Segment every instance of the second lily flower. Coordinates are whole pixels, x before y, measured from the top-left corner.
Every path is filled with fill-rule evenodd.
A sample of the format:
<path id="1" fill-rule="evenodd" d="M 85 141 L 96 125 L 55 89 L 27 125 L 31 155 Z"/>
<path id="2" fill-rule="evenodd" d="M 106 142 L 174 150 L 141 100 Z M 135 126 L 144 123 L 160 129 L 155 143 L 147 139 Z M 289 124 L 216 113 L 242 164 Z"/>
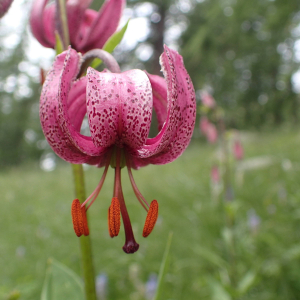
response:
<path id="1" fill-rule="evenodd" d="M 101 57 L 106 63 L 110 71 L 99 72 L 89 67 L 86 76 L 78 78 L 82 64 L 81 54 L 70 48 L 57 57 L 46 79 L 42 92 L 40 106 L 40 115 L 43 131 L 50 145 L 59 156 L 68 162 L 78 164 L 86 163 L 98 166 L 105 166 L 104 173 L 97 187 L 84 203 L 80 204 L 78 200 L 74 200 L 72 210 L 74 228 L 77 235 L 88 234 L 85 212 L 86 203 L 88 209 L 98 195 L 102 187 L 109 165 L 115 169 L 115 181 L 112 201 L 109 210 L 109 232 L 112 237 L 118 235 L 120 227 L 120 212 L 124 223 L 126 240 L 123 249 L 126 253 L 136 252 L 139 246 L 135 240 L 123 195 L 121 183 L 121 168 L 127 166 L 129 176 L 135 195 L 144 208 L 148 211 L 143 233 L 144 238 L 150 234 L 155 224 L 158 213 L 158 205 L 155 199 L 149 205 L 135 184 L 131 170 L 150 164 L 165 164 L 171 162 L 181 155 L 188 145 L 192 135 L 196 117 L 195 95 L 192 83 L 183 63 L 182 57 L 175 51 L 165 46 L 165 50 L 161 57 L 161 65 L 165 79 L 159 76 L 149 74 L 140 70 L 132 70 L 121 73 L 117 64 L 113 57 L 101 50 L 105 57 Z M 152 116 L 153 107 L 156 112 L 159 130 L 157 136 L 153 138 L 148 138 Z M 87 115 L 91 136 L 85 136 L 80 133 L 81 124 L 85 115 Z"/>

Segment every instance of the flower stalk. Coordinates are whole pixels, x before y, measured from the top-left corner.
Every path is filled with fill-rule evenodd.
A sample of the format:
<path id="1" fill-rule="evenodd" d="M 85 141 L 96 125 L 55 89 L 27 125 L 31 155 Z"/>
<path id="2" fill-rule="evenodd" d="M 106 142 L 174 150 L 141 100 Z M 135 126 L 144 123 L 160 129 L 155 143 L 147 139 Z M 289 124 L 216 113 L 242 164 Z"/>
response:
<path id="1" fill-rule="evenodd" d="M 95 277 L 92 256 L 92 252 L 91 247 L 90 236 L 81 236 L 80 239 L 81 256 L 83 273 L 84 282 L 85 286 L 85 290 L 86 300 L 96 300 Z M 84 175 L 82 165 L 78 164 L 72 164 L 72 166 L 75 188 L 75 193 L 81 204 L 86 199 L 85 192 L 85 188 Z"/>
<path id="2" fill-rule="evenodd" d="M 82 267 L 85 290 L 86 300 L 97 300 L 95 285 L 95 276 L 92 257 L 92 253 L 90 237 L 89 235 L 82 235 L 80 238 L 80 243 L 81 255 Z M 68 23 L 66 9 L 66 4 L 65 0 L 56 0 L 57 10 L 57 22 L 56 26 L 62 42 L 63 48 L 66 50 L 70 42 L 69 38 Z M 84 202 L 86 198 L 84 176 L 83 168 L 81 164 L 72 164 L 73 175 L 74 181 L 76 198 L 79 199 L 80 203 Z"/>

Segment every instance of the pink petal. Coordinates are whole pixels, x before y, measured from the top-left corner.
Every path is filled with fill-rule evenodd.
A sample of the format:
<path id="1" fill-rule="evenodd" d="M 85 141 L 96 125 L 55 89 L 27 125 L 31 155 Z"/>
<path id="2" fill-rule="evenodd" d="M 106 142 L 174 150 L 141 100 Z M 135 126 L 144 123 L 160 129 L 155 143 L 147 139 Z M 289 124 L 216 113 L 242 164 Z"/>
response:
<path id="1" fill-rule="evenodd" d="M 167 117 L 167 85 L 165 79 L 159 76 L 147 73 L 148 77 L 149 77 L 153 92 L 153 106 L 157 117 L 158 125 L 159 132 L 162 128 L 165 121 Z"/>
<path id="2" fill-rule="evenodd" d="M 4 16 L 2 15 L 5 15 L 8 10 L 10 6 L 13 1 L 14 0 L 0 0 L 0 18 Z"/>
<path id="3" fill-rule="evenodd" d="M 123 148 L 124 144 L 133 149 L 139 148 L 145 143 L 149 133 L 152 113 L 152 98 L 150 82 L 146 74 L 140 70 L 132 70 L 120 74 L 103 72 L 99 72 L 91 68 L 88 68 L 87 75 L 88 80 L 87 85 L 87 112 L 89 120 L 91 134 L 94 144 L 100 147 L 107 147 L 115 144 Z"/>
<path id="4" fill-rule="evenodd" d="M 68 0 L 66 4 L 67 5 L 68 23 L 69 32 L 70 40 L 71 44 L 76 46 L 78 41 L 79 29 L 81 25 L 85 18 L 86 11 L 92 1 L 93 0 Z"/>
<path id="5" fill-rule="evenodd" d="M 75 49 L 80 49 L 81 45 L 83 39 L 88 36 L 90 29 L 91 26 L 94 20 L 97 18 L 98 12 L 95 11 L 91 9 L 87 9 L 82 19 L 81 23 L 74 41 L 73 41 Z"/>
<path id="6" fill-rule="evenodd" d="M 54 44 L 49 41 L 48 31 L 46 35 L 44 29 L 44 11 L 47 4 L 48 0 L 36 0 L 33 4 L 30 16 L 30 24 L 32 32 L 35 37 L 43 46 L 53 48 Z M 53 17 L 53 22 L 48 20 L 50 23 L 49 22 L 49 27 L 53 25 L 54 19 Z M 54 26 L 52 30 L 53 32 L 55 27 Z M 50 5 L 53 6 L 53 4 Z"/>
<path id="7" fill-rule="evenodd" d="M 123 10 L 125 6 L 126 2 L 125 0 L 109 0 L 104 3 L 96 17 L 90 27 L 88 32 L 84 35 L 82 40 L 78 46 L 78 49 L 82 51 L 87 51 L 94 48 L 102 48 L 107 40 L 116 30 L 118 26 Z"/>
<path id="8" fill-rule="evenodd" d="M 102 164 L 103 158 L 102 156 L 91 157 L 79 149 L 74 141 L 74 139 L 71 135 L 67 134 L 64 127 L 60 126 L 60 122 L 63 114 L 61 111 L 62 105 L 60 102 L 61 94 L 66 92 L 64 79 L 66 76 L 66 69 L 71 65 L 70 60 L 76 63 L 77 59 L 76 58 L 77 54 L 74 50 L 70 49 L 57 57 L 49 73 L 43 86 L 40 104 L 40 116 L 42 128 L 46 138 L 55 153 L 65 160 L 72 163 L 79 163 Z M 85 84 L 84 80 L 80 80 L 77 87 L 75 86 L 77 93 L 69 93 L 73 98 L 68 98 L 68 106 L 75 112 L 77 105 L 82 118 L 82 104 L 77 102 L 81 97 L 81 93 L 77 91 L 81 89 Z M 72 115 L 71 121 L 77 119 L 77 115 Z M 67 98 L 68 93 L 64 94 L 64 98 Z M 78 130 L 79 124 L 75 124 Z M 74 102 L 78 103 L 74 107 Z M 99 151 L 99 155 L 104 154 Z M 84 138 L 88 140 L 88 136 Z"/>
<path id="9" fill-rule="evenodd" d="M 196 112 L 195 94 L 193 86 L 189 76 L 184 66 L 182 58 L 176 51 L 172 50 L 165 46 L 165 51 L 161 57 L 161 62 L 163 71 L 167 84 L 167 95 L 168 111 L 167 118 L 162 129 L 156 137 L 152 139 L 148 139 L 145 146 L 132 153 L 132 155 L 141 158 L 148 158 L 149 163 L 156 164 L 162 164 L 170 162 L 177 158 L 185 150 L 189 143 L 192 135 L 195 122 Z"/>
<path id="10" fill-rule="evenodd" d="M 99 156 L 108 150 L 100 147 L 95 147 L 91 138 L 80 134 L 78 123 L 81 125 L 83 119 L 80 119 L 76 116 L 71 116 L 69 109 L 73 101 L 75 101 L 77 107 L 81 108 L 81 117 L 85 116 L 86 108 L 84 107 L 86 104 L 86 80 L 83 79 L 78 81 L 73 88 L 73 84 L 79 71 L 81 55 L 74 50 L 69 48 L 61 74 L 59 84 L 58 103 L 59 113 L 58 118 L 60 126 L 63 132 L 68 135 L 73 144 L 81 151 L 86 154 L 92 156 Z M 73 124 L 72 118 L 78 118 L 77 123 Z M 71 92 L 74 87 L 75 92 Z"/>
<path id="11" fill-rule="evenodd" d="M 55 48 L 56 41 L 55 32 L 55 5 L 56 4 L 52 3 L 46 7 L 43 12 L 43 23 L 44 35 L 47 39 L 47 41 L 49 44 L 51 48 Z"/>

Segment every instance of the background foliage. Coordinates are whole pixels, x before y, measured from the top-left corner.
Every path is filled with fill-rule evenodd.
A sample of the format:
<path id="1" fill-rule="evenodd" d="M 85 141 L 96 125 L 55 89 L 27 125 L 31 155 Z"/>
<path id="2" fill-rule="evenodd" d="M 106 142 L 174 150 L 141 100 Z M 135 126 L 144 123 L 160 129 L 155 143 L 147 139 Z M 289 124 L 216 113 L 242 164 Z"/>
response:
<path id="1" fill-rule="evenodd" d="M 284 1 L 257 0 L 249 2 L 230 0 L 222 1 L 218 0 L 204 1 L 187 0 L 169 1 L 149 1 L 145 2 L 129 0 L 125 15 L 127 17 L 144 19 L 148 27 L 144 35 L 132 45 L 121 44 L 115 51 L 115 55 L 124 69 L 135 67 L 147 70 L 151 73 L 160 74 L 159 57 L 163 50 L 163 42 L 178 49 L 183 57 L 196 89 L 206 89 L 213 94 L 219 105 L 225 109 L 228 127 L 243 128 L 261 128 L 280 125 L 284 122 L 298 124 L 299 106 L 299 97 L 292 83 L 292 77 L 299 67 L 299 50 L 296 46 L 300 35 L 300 5 L 298 0 Z M 40 89 L 39 66 L 28 59 L 28 30 L 25 23 L 17 33 L 8 27 L 1 20 L 0 25 L 1 32 L 0 57 L 1 62 L 0 83 L 1 108 L 0 113 L 0 166 L 18 164 L 28 159 L 39 159 L 42 153 L 47 154 L 48 149 L 41 132 L 38 117 L 38 102 Z M 20 37 L 13 44 L 5 42 L 14 34 Z M 98 9 L 103 1 L 93 1 L 93 8 Z M 25 1 L 21 4 L 27 10 L 31 2 Z"/>

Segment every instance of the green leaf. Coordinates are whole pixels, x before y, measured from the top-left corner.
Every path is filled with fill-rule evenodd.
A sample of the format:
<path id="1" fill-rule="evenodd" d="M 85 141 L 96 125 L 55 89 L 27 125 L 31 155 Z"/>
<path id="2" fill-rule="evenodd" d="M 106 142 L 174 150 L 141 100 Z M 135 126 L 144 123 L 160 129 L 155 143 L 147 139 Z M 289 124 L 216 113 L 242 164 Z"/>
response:
<path id="1" fill-rule="evenodd" d="M 158 300 L 162 288 L 162 284 L 164 277 L 165 274 L 167 270 L 168 264 L 169 252 L 172 240 L 173 234 L 173 232 L 170 232 L 168 238 L 165 250 L 162 261 L 160 267 L 156 292 L 154 297 L 153 300 Z"/>
<path id="2" fill-rule="evenodd" d="M 222 285 L 221 283 L 212 278 L 208 280 L 211 288 L 212 294 L 212 300 L 231 300 L 232 298 L 231 296 Z"/>
<path id="3" fill-rule="evenodd" d="M 63 48 L 63 44 L 59 34 L 56 30 L 55 32 L 55 36 L 56 42 L 55 46 L 56 54 L 57 55 L 63 52 L 64 50 Z"/>
<path id="4" fill-rule="evenodd" d="M 105 44 L 103 48 L 103 50 L 108 51 L 106 52 L 112 53 L 113 51 L 116 47 L 121 41 L 126 31 L 130 20 L 129 19 L 122 29 L 111 36 Z M 95 58 L 91 64 L 91 67 L 95 69 L 96 68 L 102 63 L 102 60 L 101 60 L 97 58 L 96 59 Z"/>
<path id="5" fill-rule="evenodd" d="M 49 259 L 48 263 L 48 267 L 46 273 L 45 281 L 43 287 L 41 296 L 41 300 L 55 300 L 59 299 L 70 300 L 84 300 L 84 292 L 83 283 L 80 277 L 70 269 L 64 265 L 53 259 Z"/>
<path id="6" fill-rule="evenodd" d="M 252 271 L 248 271 L 245 275 L 241 280 L 238 285 L 237 289 L 240 294 L 241 295 L 242 295 L 247 292 L 250 287 L 254 284 L 256 277 L 256 273 Z"/>
<path id="7" fill-rule="evenodd" d="M 221 257 L 210 250 L 200 246 L 194 249 L 193 249 L 195 253 L 203 258 L 208 261 L 221 268 L 225 268 L 225 270 L 228 266 L 227 262 Z"/>

